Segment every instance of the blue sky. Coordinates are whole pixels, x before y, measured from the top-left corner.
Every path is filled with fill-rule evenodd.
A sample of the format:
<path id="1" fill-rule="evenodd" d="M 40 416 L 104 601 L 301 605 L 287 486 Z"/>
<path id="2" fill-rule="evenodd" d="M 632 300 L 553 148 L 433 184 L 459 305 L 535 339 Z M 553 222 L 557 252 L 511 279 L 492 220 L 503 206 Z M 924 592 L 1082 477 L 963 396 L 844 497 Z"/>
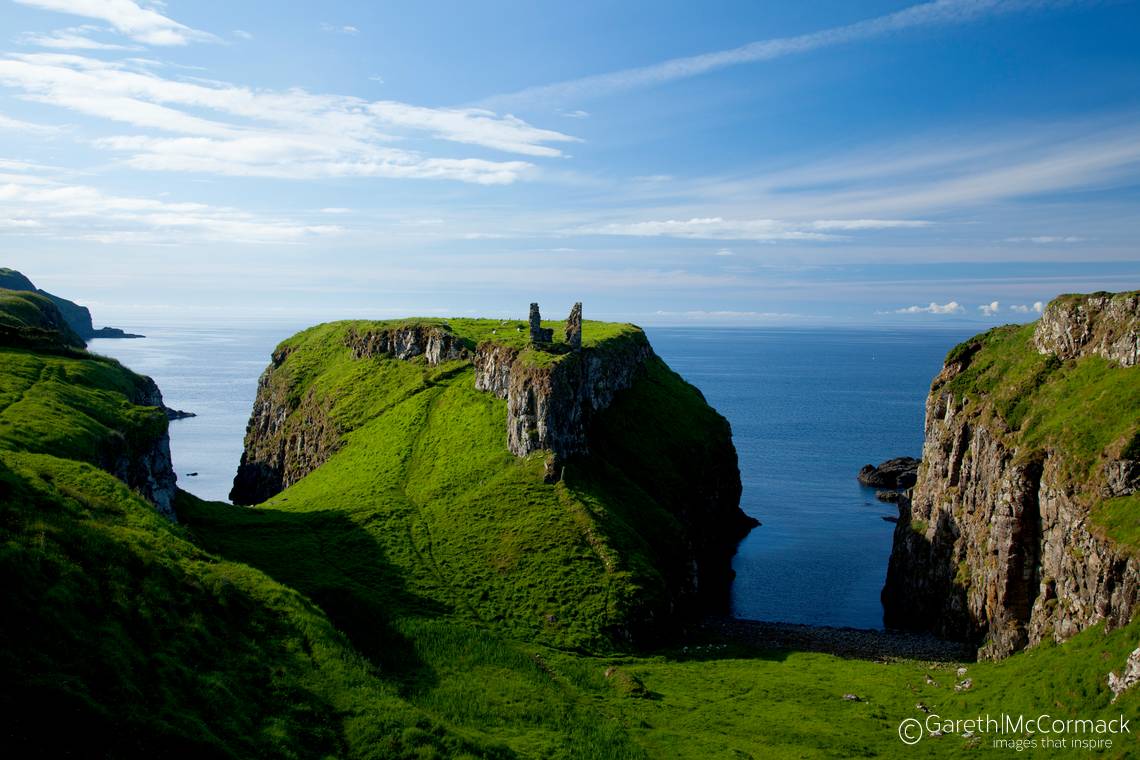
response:
<path id="1" fill-rule="evenodd" d="M 582 299 L 589 317 L 627 319 L 646 324 L 984 324 L 1023 320 L 1059 292 L 1140 288 L 1140 3 L 1022 0 L 544 3 L 522 2 L 287 3 L 168 0 L 3 0 L 0 11 L 0 224 L 5 260 L 48 289 L 94 304 L 102 321 L 135 325 L 157 318 L 313 320 L 422 314 L 522 315 L 532 299 L 556 314 Z"/>

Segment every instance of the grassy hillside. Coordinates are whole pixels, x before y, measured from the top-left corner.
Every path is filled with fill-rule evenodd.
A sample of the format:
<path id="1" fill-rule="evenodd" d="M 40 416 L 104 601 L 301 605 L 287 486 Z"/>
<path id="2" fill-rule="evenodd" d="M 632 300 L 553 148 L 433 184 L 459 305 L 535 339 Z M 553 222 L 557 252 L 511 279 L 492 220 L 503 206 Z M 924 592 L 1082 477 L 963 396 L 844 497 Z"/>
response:
<path id="1" fill-rule="evenodd" d="M 4 289 L 0 288 L 0 345 L 17 345 L 40 349 L 82 348 L 86 345 L 81 338 L 71 330 L 57 307 L 45 296 L 36 293 Z"/>
<path id="2" fill-rule="evenodd" d="M 258 556 L 266 547 L 294 558 L 273 575 L 317 598 L 332 591 L 351 609 L 412 606 L 567 648 L 604 649 L 668 603 L 668 589 L 680 586 L 688 544 L 671 506 L 695 488 L 683 478 L 703 475 L 692 468 L 730 440 L 728 427 L 695 390 L 655 359 L 648 377 L 599 418 L 597 440 L 605 455 L 572 460 L 558 484 L 543 483 L 544 453 L 520 459 L 509 453 L 506 442 L 506 401 L 476 390 L 470 360 L 458 360 L 433 367 L 422 360 L 354 359 L 345 337 L 402 323 L 339 322 L 311 328 L 284 342 L 275 353 L 289 357 L 272 371 L 273 394 L 291 398 L 296 414 L 330 423 L 343 442 L 325 464 L 255 510 L 189 510 L 186 518 L 213 548 L 240 556 Z M 492 320 L 450 320 L 447 327 L 472 347 L 487 339 L 524 345 L 515 324 Z M 636 327 L 587 322 L 583 344 L 603 348 L 619 340 L 645 340 Z M 357 555 L 342 549 L 348 540 L 366 540 L 371 546 L 359 568 L 332 559 Z M 390 578 L 399 578 L 404 592 L 392 599 Z"/>
<path id="3" fill-rule="evenodd" d="M 1099 629 L 995 663 L 968 664 L 972 689 L 955 692 L 954 664 L 859 661 L 799 652 L 760 651 L 697 636 L 668 649 L 596 656 L 581 653 L 604 621 L 657 581 L 651 529 L 670 535 L 677 525 L 650 507 L 662 491 L 685 487 L 635 444 L 709 422 L 695 406 L 668 408 L 678 380 L 661 365 L 618 404 L 663 406 L 631 427 L 599 421 L 598 446 L 646 471 L 645 479 L 630 480 L 613 466 L 572 468 L 558 486 L 541 485 L 541 464 L 500 452 L 501 408 L 470 388 L 470 368 L 341 363 L 335 351 L 318 360 L 319 341 L 303 376 L 315 384 L 340 371 L 333 413 L 353 422 L 347 444 L 330 462 L 265 506 L 247 509 L 180 496 L 181 526 L 168 522 L 118 481 L 87 463 L 107 441 L 148 426 L 155 411 L 128 403 L 136 377 L 113 362 L 80 353 L 66 355 L 0 350 L 0 498 L 0 736 L 10 756 L 308 758 L 680 758 L 971 757 L 989 748 L 988 737 L 942 736 L 908 749 L 896 737 L 899 720 L 927 717 L 918 704 L 949 719 L 1005 712 L 1089 718 L 1138 714 L 1135 691 L 1110 705 L 1104 676 L 1121 667 L 1140 635 L 1140 624 L 1107 634 Z M 1136 740 L 1119 736 L 1104 758 L 1136 755 Z M 61 433 L 75 429 L 81 445 Z"/>

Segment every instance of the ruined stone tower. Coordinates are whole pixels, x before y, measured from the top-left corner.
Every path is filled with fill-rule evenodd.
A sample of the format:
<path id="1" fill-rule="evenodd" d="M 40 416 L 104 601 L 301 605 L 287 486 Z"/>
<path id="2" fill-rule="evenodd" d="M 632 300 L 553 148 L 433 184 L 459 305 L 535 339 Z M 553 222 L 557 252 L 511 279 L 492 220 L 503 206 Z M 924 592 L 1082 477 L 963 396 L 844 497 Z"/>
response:
<path id="1" fill-rule="evenodd" d="M 538 303 L 531 303 L 529 316 L 530 336 L 532 344 L 536 345 L 546 345 L 553 342 L 553 329 L 544 329 L 541 325 L 541 316 Z"/>
<path id="2" fill-rule="evenodd" d="M 581 348 L 582 340 L 582 306 L 581 302 L 576 302 L 572 308 L 566 322 L 565 329 L 565 339 L 572 349 L 577 350 Z"/>

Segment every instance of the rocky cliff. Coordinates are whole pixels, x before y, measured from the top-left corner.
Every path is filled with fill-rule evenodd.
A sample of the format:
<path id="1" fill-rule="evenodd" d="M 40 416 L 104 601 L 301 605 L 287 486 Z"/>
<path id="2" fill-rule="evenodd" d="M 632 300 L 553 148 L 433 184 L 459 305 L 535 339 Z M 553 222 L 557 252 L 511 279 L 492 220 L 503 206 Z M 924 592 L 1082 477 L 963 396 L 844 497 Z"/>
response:
<path id="1" fill-rule="evenodd" d="M 518 457 L 538 450 L 550 450 L 560 459 L 588 452 L 587 432 L 592 415 L 608 407 L 617 392 L 630 387 L 644 363 L 653 353 L 642 332 L 630 339 L 607 345 L 570 352 L 556 361 L 535 362 L 532 357 L 492 341 L 480 343 L 474 358 L 476 388 L 493 394 L 507 401 L 508 448 Z"/>
<path id="2" fill-rule="evenodd" d="M 1128 537 L 1105 528 L 1124 515 L 1128 524 L 1135 524 L 1135 503 L 1129 500 L 1137 488 L 1140 410 L 1140 370 L 1135 369 L 1139 310 L 1137 293 L 1064 296 L 1052 302 L 1034 326 L 999 328 L 954 348 L 933 384 L 927 401 L 924 451 L 917 484 L 901 506 L 883 599 L 888 627 L 923 628 L 977 645 L 982 657 L 999 658 L 1047 639 L 1061 641 L 1102 620 L 1111 627 L 1127 623 L 1140 597 L 1140 564 Z"/>
<path id="3" fill-rule="evenodd" d="M 438 325 L 412 323 L 398 326 L 348 330 L 342 341 L 355 359 L 388 358 L 408 361 L 421 357 L 431 367 L 450 361 L 470 361 L 475 367 L 475 388 L 507 401 L 507 446 L 517 457 L 541 450 L 551 451 L 558 460 L 588 451 L 587 432 L 592 415 L 610 405 L 615 393 L 629 387 L 645 361 L 654 354 L 642 332 L 625 339 L 574 351 L 549 354 L 491 339 L 481 341 L 473 352 L 469 341 Z M 246 435 L 243 455 L 230 497 L 237 504 L 252 504 L 264 501 L 305 476 L 326 461 L 338 446 L 343 433 L 328 415 L 328 400 L 313 392 L 292 398 L 278 371 L 290 353 L 288 348 L 275 351 L 271 365 L 262 375 Z"/>

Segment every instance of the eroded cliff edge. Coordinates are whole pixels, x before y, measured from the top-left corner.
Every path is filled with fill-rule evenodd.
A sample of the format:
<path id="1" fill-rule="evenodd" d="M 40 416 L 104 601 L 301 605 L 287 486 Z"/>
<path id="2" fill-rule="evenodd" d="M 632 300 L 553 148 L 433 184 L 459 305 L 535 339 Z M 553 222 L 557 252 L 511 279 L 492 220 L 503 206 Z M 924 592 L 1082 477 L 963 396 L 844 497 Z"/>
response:
<path id="1" fill-rule="evenodd" d="M 587 322 L 564 340 L 549 340 L 554 327 L 541 328 L 546 340 L 534 343 L 522 323 L 459 319 L 332 323 L 312 328 L 280 344 L 261 379 L 231 499 L 240 504 L 285 503 L 344 500 L 346 479 L 376 482 L 352 508 L 384 514 L 410 509 L 428 524 L 436 550 L 457 524 L 484 524 L 491 536 L 508 529 L 510 549 L 486 548 L 490 584 L 512 589 L 511 573 L 500 567 L 518 547 L 533 541 L 536 550 L 555 533 L 539 524 L 548 519 L 575 524 L 580 546 L 597 565 L 597 602 L 610 611 L 592 620 L 612 639 L 633 640 L 665 621 L 706 606 L 720 610 L 726 600 L 735 545 L 756 523 L 739 509 L 740 477 L 729 423 L 655 355 L 644 333 L 634 326 Z M 437 482 L 465 477 L 472 487 L 456 491 L 445 512 L 405 468 L 416 472 L 427 467 Z M 433 454 L 428 466 L 419 457 L 457 429 L 471 425 L 472 446 Z M 391 464 L 371 473 L 347 462 L 375 460 L 391 446 Z M 542 627 L 561 626 L 568 609 L 561 600 Z M 509 504 L 534 503 L 534 524 L 523 513 L 499 512 Z M 476 609 L 498 605 L 493 593 L 469 602 Z M 529 586 L 523 595 L 541 605 L 548 592 Z M 473 457 L 487 461 L 477 469 L 464 462 Z M 447 432 L 432 427 L 446 417 Z M 478 552 L 456 545 L 471 558 Z"/>
<path id="2" fill-rule="evenodd" d="M 1134 293 L 1063 296 L 1050 303 L 1036 324 L 997 328 L 957 346 L 934 381 L 927 401 L 924 450 L 917 485 L 900 507 L 883 599 L 887 627 L 926 629 L 979 646 L 980 657 L 998 658 L 1048 639 L 1062 641 L 1099 621 L 1115 627 L 1128 622 L 1140 597 L 1140 578 L 1135 527 L 1140 510 L 1140 369 L 1136 369 L 1140 298 Z"/>

